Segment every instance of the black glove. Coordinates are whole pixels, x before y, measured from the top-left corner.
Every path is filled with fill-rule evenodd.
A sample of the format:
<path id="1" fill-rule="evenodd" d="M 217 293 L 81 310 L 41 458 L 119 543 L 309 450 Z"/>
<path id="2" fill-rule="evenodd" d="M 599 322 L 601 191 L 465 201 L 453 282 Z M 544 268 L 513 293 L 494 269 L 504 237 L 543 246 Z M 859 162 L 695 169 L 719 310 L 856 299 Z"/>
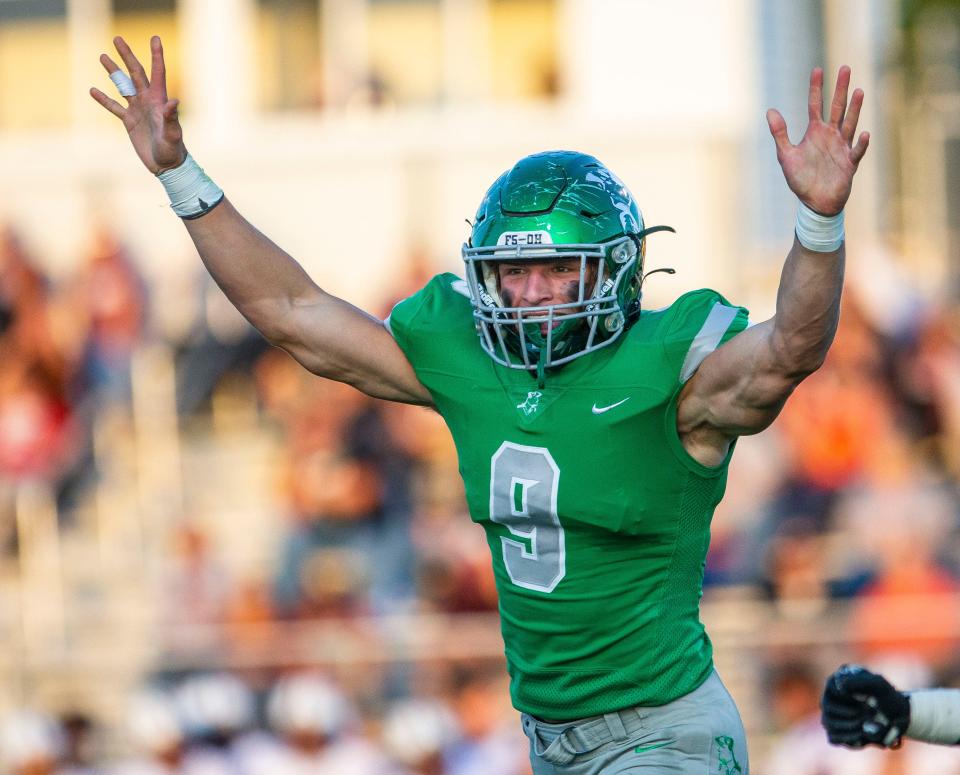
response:
<path id="1" fill-rule="evenodd" d="M 844 665 L 827 679 L 821 703 L 822 713 L 821 720 L 831 743 L 856 748 L 871 744 L 886 747 L 898 747 L 910 721 L 910 704 L 908 696 L 898 691 L 882 676 L 871 672 L 857 665 Z"/>

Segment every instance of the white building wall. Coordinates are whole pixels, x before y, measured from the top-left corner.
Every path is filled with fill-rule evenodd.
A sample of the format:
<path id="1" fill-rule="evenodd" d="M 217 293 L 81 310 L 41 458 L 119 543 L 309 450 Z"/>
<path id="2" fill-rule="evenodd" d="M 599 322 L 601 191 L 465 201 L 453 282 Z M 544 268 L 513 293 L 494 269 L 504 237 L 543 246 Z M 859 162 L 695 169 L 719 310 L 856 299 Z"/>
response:
<path id="1" fill-rule="evenodd" d="M 386 112 L 255 116 L 250 105 L 252 0 L 214 0 L 230 21 L 220 33 L 203 34 L 214 1 L 190 0 L 183 5 L 184 79 L 191 104 L 184 127 L 189 149 L 251 221 L 300 260 L 329 289 L 363 305 L 374 305 L 394 286 L 412 247 L 425 244 L 441 268 L 459 270 L 459 249 L 483 191 L 496 176 L 523 154 L 548 148 L 573 148 L 593 153 L 610 165 L 631 187 L 649 223 L 675 225 L 678 235 L 657 235 L 650 242 L 649 267 L 670 265 L 680 274 L 651 281 L 648 298 L 662 303 L 691 287 L 710 285 L 738 300 L 766 299 L 790 241 L 794 204 L 783 183 L 763 115 L 770 103 L 782 109 L 795 133 L 802 129 L 809 50 L 819 34 L 809 8 L 798 10 L 789 0 L 709 2 L 705 0 L 563 0 L 560 49 L 564 97 L 550 105 L 494 105 L 462 100 L 436 108 L 402 109 Z M 81 238 L 93 213 L 111 221 L 152 276 L 171 283 L 201 269 L 185 232 L 166 207 L 162 189 L 140 166 L 119 123 L 90 100 L 70 131 L 0 137 L 5 183 L 0 189 L 0 216 L 18 224 L 54 273 L 64 273 L 79 259 Z M 469 21 L 482 8 L 475 2 L 459 11 L 446 3 L 447 58 L 457 40 L 469 41 Z M 471 81 L 468 70 L 450 71 L 448 89 Z M 364 0 L 350 0 L 351 29 L 362 29 L 356 18 Z M 102 24 L 77 25 L 79 39 Z M 94 60 L 103 41 L 87 43 Z M 758 288 L 756 266 L 768 267 Z"/>

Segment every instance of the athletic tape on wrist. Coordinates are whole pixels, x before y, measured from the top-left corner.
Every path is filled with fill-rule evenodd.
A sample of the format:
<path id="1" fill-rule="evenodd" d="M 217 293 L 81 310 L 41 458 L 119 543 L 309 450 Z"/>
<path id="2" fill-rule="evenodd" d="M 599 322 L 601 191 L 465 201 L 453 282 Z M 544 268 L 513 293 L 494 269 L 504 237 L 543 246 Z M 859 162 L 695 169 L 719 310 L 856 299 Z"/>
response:
<path id="1" fill-rule="evenodd" d="M 197 218 L 212 209 L 221 202 L 224 196 L 224 191 L 210 179 L 189 154 L 180 166 L 160 173 L 158 177 L 169 196 L 172 208 L 177 215 L 185 219 Z"/>
<path id="2" fill-rule="evenodd" d="M 909 727 L 906 732 L 908 737 L 922 741 L 951 745 L 960 742 L 960 690 L 952 689 L 932 689 L 910 692 L 908 696 L 911 710 Z"/>
<path id="3" fill-rule="evenodd" d="M 806 249 L 817 252 L 832 252 L 838 250 L 844 240 L 844 216 L 843 211 L 833 216 L 825 216 L 815 212 L 801 202 L 798 208 L 796 219 L 796 234 L 799 241 Z"/>
<path id="4" fill-rule="evenodd" d="M 117 70 L 110 74 L 109 76 L 119 91 L 120 95 L 127 97 L 132 96 L 136 96 L 137 92 L 135 87 L 129 75 L 121 70 Z"/>

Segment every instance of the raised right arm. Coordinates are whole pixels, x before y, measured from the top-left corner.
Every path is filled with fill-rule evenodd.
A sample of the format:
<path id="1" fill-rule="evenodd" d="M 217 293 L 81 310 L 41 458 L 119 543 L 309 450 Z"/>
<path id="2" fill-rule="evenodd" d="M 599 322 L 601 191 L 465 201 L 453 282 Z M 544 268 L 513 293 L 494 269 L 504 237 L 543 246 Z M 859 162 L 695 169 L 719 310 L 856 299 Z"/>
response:
<path id="1" fill-rule="evenodd" d="M 237 309 L 274 345 L 283 348 L 314 374 L 350 384 L 371 396 L 408 403 L 431 404 L 431 396 L 417 378 L 405 355 L 380 320 L 319 288 L 293 258 L 263 235 L 225 199 L 199 217 L 183 220 L 208 271 Z M 187 157 L 177 112 L 178 101 L 167 99 L 163 53 L 159 37 L 151 38 L 151 79 L 122 38 L 115 38 L 114 43 L 129 72 L 137 94 L 128 96 L 126 109 L 98 89 L 90 89 L 94 99 L 121 120 L 141 161 L 154 175 L 180 167 Z M 110 74 L 120 69 L 105 53 L 100 60 Z"/>

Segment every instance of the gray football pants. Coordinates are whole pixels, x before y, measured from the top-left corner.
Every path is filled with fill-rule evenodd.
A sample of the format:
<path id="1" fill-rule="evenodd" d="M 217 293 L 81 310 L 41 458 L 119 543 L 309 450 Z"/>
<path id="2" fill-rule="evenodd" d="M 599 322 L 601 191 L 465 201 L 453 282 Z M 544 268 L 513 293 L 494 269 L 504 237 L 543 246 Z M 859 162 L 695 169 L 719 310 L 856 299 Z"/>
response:
<path id="1" fill-rule="evenodd" d="M 527 714 L 521 714 L 522 727 L 530 742 L 533 775 L 612 775 L 666 773 L 689 775 L 748 775 L 749 770 L 744 728 L 735 704 L 715 671 L 698 689 L 666 705 L 653 707 L 634 707 L 603 715 L 557 724 L 547 723 Z"/>

